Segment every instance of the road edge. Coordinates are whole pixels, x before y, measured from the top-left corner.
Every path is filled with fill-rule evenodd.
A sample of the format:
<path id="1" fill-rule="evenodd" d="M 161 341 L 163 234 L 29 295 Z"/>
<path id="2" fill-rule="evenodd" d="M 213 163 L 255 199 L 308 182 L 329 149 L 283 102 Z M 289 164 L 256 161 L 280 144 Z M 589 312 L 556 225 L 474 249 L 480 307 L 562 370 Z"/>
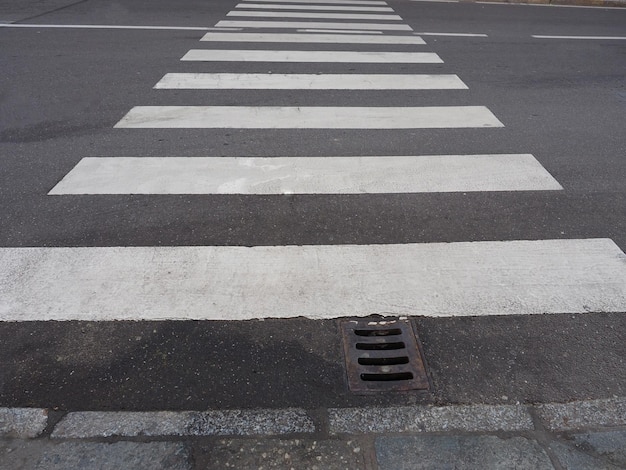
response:
<path id="1" fill-rule="evenodd" d="M 483 404 L 435 406 L 431 405 L 349 408 L 330 408 L 322 410 L 307 410 L 298 408 L 270 409 L 190 411 L 149 411 L 145 412 L 119 411 L 69 411 L 58 420 L 58 411 L 35 408 L 0 408 L 0 438 L 30 439 L 44 437 L 55 439 L 160 438 L 168 437 L 253 436 L 257 437 L 319 435 L 338 436 L 346 434 L 419 433 L 457 433 L 478 432 L 487 433 L 535 431 L 566 432 L 579 430 L 626 426 L 626 397 L 611 398 L 560 403 L 487 405 Z"/>

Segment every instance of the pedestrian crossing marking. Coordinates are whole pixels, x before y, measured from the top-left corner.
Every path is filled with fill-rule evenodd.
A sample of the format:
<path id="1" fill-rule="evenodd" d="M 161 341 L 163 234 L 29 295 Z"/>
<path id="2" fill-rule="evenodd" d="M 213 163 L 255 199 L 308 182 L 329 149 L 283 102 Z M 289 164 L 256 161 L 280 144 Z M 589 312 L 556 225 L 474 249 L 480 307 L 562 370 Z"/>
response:
<path id="1" fill-rule="evenodd" d="M 483 38 L 487 38 L 488 36 L 487 34 L 479 33 L 457 33 L 435 32 L 417 32 L 412 34 L 424 36 L 437 36 L 460 37 L 464 37 Z"/>
<path id="2" fill-rule="evenodd" d="M 227 31 L 225 30 L 234 31 L 241 30 L 241 28 L 222 28 L 201 26 L 197 27 L 191 26 L 172 26 L 150 25 L 117 25 L 95 24 L 32 24 L 0 23 L 0 28 L 17 28 L 40 29 L 46 28 L 55 29 L 85 29 L 104 30 L 108 29 L 117 30 L 129 30 L 178 31 L 210 31 L 214 30 Z"/>
<path id="3" fill-rule="evenodd" d="M 317 4 L 328 4 L 332 5 L 336 4 L 343 5 L 360 5 L 383 6 L 389 6 L 385 1 L 375 0 L 280 0 L 281 3 L 294 3 Z M 261 2 L 266 3 L 276 3 L 276 0 L 253 0 L 257 3 Z"/>
<path id="4" fill-rule="evenodd" d="M 349 30 L 327 29 L 297 29 L 296 31 L 299 33 L 328 33 L 355 34 L 359 33 L 364 34 L 383 34 L 383 31 L 368 30 L 370 31 L 360 30 Z"/>
<path id="5" fill-rule="evenodd" d="M 466 85 L 455 75 L 395 74 L 272 74 L 250 73 L 168 73 L 153 87 L 159 89 L 268 89 L 335 90 L 433 90 L 448 89 L 452 90 L 467 89 Z"/>
<path id="6" fill-rule="evenodd" d="M 40 248 L 0 248 L 0 321 L 82 320 L 89 321 L 133 320 L 242 320 L 258 318 L 284 318 L 301 316 L 316 319 L 372 315 L 411 315 L 441 317 L 555 313 L 626 312 L 626 256 L 610 239 L 564 239 L 560 240 L 468 242 L 389 245 L 336 245 L 235 247 L 231 246 Z"/>
<path id="7" fill-rule="evenodd" d="M 531 154 L 512 154 L 508 155 L 449 155 L 427 156 L 309 157 L 112 157 L 84 158 L 50 191 L 49 195 L 88 194 L 345 194 L 499 191 L 560 190 L 561 186 Z"/>
<path id="8" fill-rule="evenodd" d="M 317 319 L 370 314 L 444 316 L 605 312 L 626 312 L 626 255 L 609 239 L 502 241 L 375 245 L 258 246 L 253 248 L 226 246 L 52 248 L 0 248 L 0 321 L 63 320 L 241 320 L 257 318 L 303 316 Z M 270 157 L 91 157 L 83 159 L 48 193 L 52 196 L 110 194 L 196 194 L 200 195 L 371 194 L 494 191 L 556 191 L 564 189 L 531 154 L 486 155 Z M 485 106 L 375 107 L 183 106 L 136 106 L 114 126 L 120 128 L 352 129 L 495 128 L 504 126 Z M 384 1 L 348 0 L 259 0 L 238 4 L 228 17 L 339 19 L 352 22 L 273 21 L 221 21 L 206 30 L 253 28 L 297 29 L 299 33 L 210 32 L 201 40 L 213 42 L 365 44 L 425 44 L 421 37 L 381 34 L 385 32 L 414 31 L 406 24 L 353 22 L 359 20 L 402 21 Z M 373 90 L 468 89 L 456 75 L 170 73 L 154 86 L 158 89 L 242 89 Z M 198 49 L 187 52 L 182 61 L 369 63 L 443 63 L 435 53 L 418 52 L 298 51 Z M 487 36 L 455 33 L 423 33 L 428 35 Z"/>
<path id="9" fill-rule="evenodd" d="M 393 8 L 387 7 L 350 6 L 324 5 L 307 5 L 285 4 L 269 4 L 247 3 L 238 3 L 235 8 L 240 9 L 255 9 L 288 10 L 313 10 L 336 11 L 354 11 L 377 12 L 394 12 Z"/>
<path id="10" fill-rule="evenodd" d="M 346 29 L 369 30 L 409 31 L 413 31 L 411 27 L 405 24 L 385 23 L 357 23 L 335 22 L 308 22 L 304 21 L 300 22 L 290 21 L 247 21 L 221 20 L 216 25 L 216 27 L 264 28 L 281 29 L 302 29 L 306 28 L 325 29 Z"/>
<path id="11" fill-rule="evenodd" d="M 436 53 L 426 52 L 406 52 L 340 51 L 268 50 L 191 49 L 180 59 L 184 61 L 214 61 L 237 62 L 290 62 L 313 63 L 418 63 L 423 64 L 444 63 Z"/>
<path id="12" fill-rule="evenodd" d="M 399 15 L 385 14 L 367 14 L 345 13 L 331 13 L 291 12 L 279 11 L 275 12 L 271 11 L 234 10 L 228 13 L 226 17 L 250 17 L 273 18 L 299 18 L 322 19 L 357 20 L 372 20 L 395 21 L 403 21 Z"/>
<path id="13" fill-rule="evenodd" d="M 502 127 L 504 125 L 484 106 L 413 107 L 281 107 L 269 106 L 261 107 L 239 106 L 136 106 L 130 110 L 124 118 L 114 126 L 118 128 L 220 128 L 275 129 L 392 129 Z"/>
<path id="14" fill-rule="evenodd" d="M 326 43 L 367 44 L 406 44 L 421 45 L 426 44 L 422 38 L 415 36 L 372 36 L 372 30 L 367 33 L 371 35 L 351 34 L 353 30 L 308 30 L 319 34 L 293 33 L 252 33 L 248 32 L 236 33 L 206 33 L 200 41 L 225 42 L 247 42 L 254 43 L 259 42 L 282 43 Z M 351 35 L 341 34 L 333 34 L 340 31 L 349 31 Z M 332 33 L 319 33 L 322 31 L 329 31 Z"/>

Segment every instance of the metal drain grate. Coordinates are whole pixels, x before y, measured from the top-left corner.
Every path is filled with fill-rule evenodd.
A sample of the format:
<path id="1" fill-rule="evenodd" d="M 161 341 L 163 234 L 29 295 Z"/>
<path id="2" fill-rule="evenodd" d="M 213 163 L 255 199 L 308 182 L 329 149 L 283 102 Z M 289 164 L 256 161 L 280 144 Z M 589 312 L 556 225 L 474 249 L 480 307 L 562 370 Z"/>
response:
<path id="1" fill-rule="evenodd" d="M 429 384 L 422 356 L 416 337 L 408 320 L 389 319 L 377 321 L 365 319 L 358 319 L 340 322 L 343 338 L 349 387 L 352 392 L 402 391 L 428 389 Z"/>

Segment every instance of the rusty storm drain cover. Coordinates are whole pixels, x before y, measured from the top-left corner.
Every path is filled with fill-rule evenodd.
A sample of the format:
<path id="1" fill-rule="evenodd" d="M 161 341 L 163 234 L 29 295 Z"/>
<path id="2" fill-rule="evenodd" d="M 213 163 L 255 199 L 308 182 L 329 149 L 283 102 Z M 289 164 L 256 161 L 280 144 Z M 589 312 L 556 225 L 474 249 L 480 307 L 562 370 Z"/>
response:
<path id="1" fill-rule="evenodd" d="M 413 329 L 409 320 L 389 319 L 380 320 L 364 319 L 355 319 L 340 322 L 343 339 L 349 387 L 352 392 L 370 392 L 424 390 L 429 388 L 429 384 L 422 355 Z"/>

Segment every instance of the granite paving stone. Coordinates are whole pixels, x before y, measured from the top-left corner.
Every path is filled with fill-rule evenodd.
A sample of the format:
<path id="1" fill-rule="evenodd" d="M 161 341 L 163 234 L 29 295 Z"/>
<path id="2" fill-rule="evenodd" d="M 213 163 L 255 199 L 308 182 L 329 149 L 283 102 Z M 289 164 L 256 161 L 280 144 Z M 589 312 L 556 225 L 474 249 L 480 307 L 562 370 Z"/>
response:
<path id="1" fill-rule="evenodd" d="M 575 434 L 570 437 L 577 449 L 586 453 L 602 457 L 612 464 L 626 469 L 626 430 L 615 430 L 617 431 L 597 432 L 590 432 Z"/>
<path id="2" fill-rule="evenodd" d="M 603 458 L 588 454 L 572 446 L 559 442 L 551 442 L 550 447 L 551 451 L 557 458 L 562 467 L 567 470 L 619 470 L 625 468 L 622 466 L 617 466 L 612 464 L 607 460 Z"/>
<path id="3" fill-rule="evenodd" d="M 121 470 L 125 469 L 142 470 L 191 470 L 189 454 L 184 444 L 175 442 L 153 442 L 149 443 L 131 442 L 102 443 L 78 441 L 68 441 L 64 442 L 45 439 L 27 440 L 0 440 L 0 470 Z"/>
<path id="4" fill-rule="evenodd" d="M 379 470 L 508 470 L 513 469 L 550 470 L 554 468 L 547 454 L 537 442 L 523 437 L 502 438 L 495 436 L 425 436 L 384 436 L 377 438 L 375 444 Z"/>
<path id="5" fill-rule="evenodd" d="M 517 431 L 534 429 L 530 415 L 524 406 L 514 405 L 453 405 L 444 407 L 421 406 L 409 407 L 329 409 L 330 430 L 331 434 L 352 433 L 415 432 L 462 431 Z"/>
<path id="6" fill-rule="evenodd" d="M 185 436 L 230 435 L 270 435 L 315 432 L 314 423 L 304 410 L 291 409 L 281 410 L 231 410 L 199 412 L 79 412 L 69 413 L 56 427 L 52 434 L 53 438 L 79 438 L 121 436 L 125 437 L 142 436 Z"/>
<path id="7" fill-rule="evenodd" d="M 0 436 L 15 437 L 20 437 L 25 438 L 38 436 L 45 428 L 47 424 L 47 411 L 43 409 L 29 408 L 0 408 Z"/>
<path id="8" fill-rule="evenodd" d="M 208 445 L 197 445 L 193 456 L 197 467 L 205 470 L 230 468 L 243 469 L 297 469 L 320 470 L 351 470 L 372 468 L 373 450 L 368 451 L 368 444 L 355 439 L 339 440 L 324 440 L 302 439 L 281 440 L 277 439 L 223 439 Z"/>
<path id="9" fill-rule="evenodd" d="M 610 399 L 603 399 L 574 402 L 562 404 L 556 403 L 541 405 L 537 407 L 541 418 L 547 428 L 553 431 L 561 431 L 581 429 L 591 427 L 616 426 L 626 426 L 626 398 L 614 398 Z"/>

